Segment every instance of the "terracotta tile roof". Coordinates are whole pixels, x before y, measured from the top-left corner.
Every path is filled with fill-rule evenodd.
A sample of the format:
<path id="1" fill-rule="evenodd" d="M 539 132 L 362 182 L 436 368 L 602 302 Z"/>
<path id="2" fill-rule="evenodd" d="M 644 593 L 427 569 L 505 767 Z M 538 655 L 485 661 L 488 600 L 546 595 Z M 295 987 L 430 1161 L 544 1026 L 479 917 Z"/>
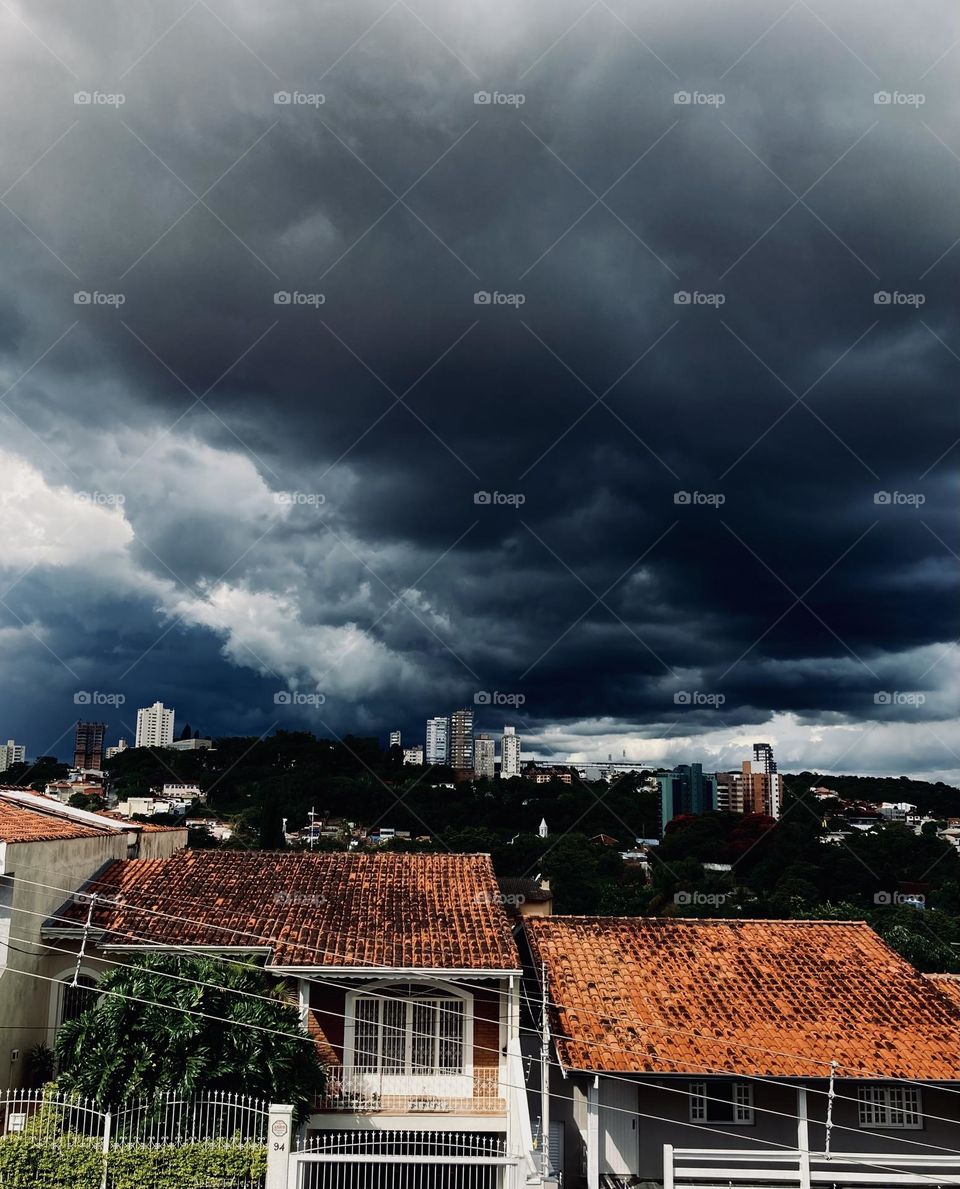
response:
<path id="1" fill-rule="evenodd" d="M 536 968 L 546 964 L 555 1040 L 561 1062 L 570 1069 L 666 1074 L 725 1072 L 763 1076 L 826 1077 L 830 1060 L 838 1061 L 840 1077 L 902 1077 L 923 1080 L 960 1080 L 960 1010 L 862 922 L 832 922 L 560 917 L 528 918 L 524 923 Z"/>
<path id="2" fill-rule="evenodd" d="M 96 810 L 96 815 L 126 824 L 133 829 L 138 829 L 143 832 L 158 832 L 181 831 L 187 830 L 186 825 L 177 825 L 157 824 L 149 822 L 133 821 L 114 810 Z"/>
<path id="3" fill-rule="evenodd" d="M 936 989 L 948 997 L 954 1005 L 960 1008 L 960 974 L 928 974 L 923 976 L 934 985 Z"/>
<path id="4" fill-rule="evenodd" d="M 105 828 L 101 830 L 95 827 L 70 820 L 64 817 L 19 805 L 5 799 L 0 795 L 0 842 L 19 843 L 102 837 L 114 832 Z"/>
<path id="5" fill-rule="evenodd" d="M 97 911 L 95 922 L 105 930 L 104 944 L 145 941 L 161 945 L 236 946 L 273 946 L 271 966 L 456 970 L 520 970 L 520 961 L 502 905 L 489 856 L 262 852 L 183 850 L 168 858 L 115 861 L 87 889 L 122 902 Z M 85 906 L 72 904 L 57 914 L 79 921 L 87 916 Z"/>

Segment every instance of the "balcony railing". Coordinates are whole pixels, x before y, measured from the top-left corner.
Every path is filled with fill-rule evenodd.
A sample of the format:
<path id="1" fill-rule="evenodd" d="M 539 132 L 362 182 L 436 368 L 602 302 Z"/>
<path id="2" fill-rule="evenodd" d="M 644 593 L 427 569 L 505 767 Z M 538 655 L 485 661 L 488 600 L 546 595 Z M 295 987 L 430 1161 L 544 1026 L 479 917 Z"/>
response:
<path id="1" fill-rule="evenodd" d="M 397 1073 L 373 1068 L 332 1066 L 327 1068 L 326 1090 L 315 1105 L 318 1112 L 344 1112 L 357 1114 L 416 1115 L 498 1115 L 506 1112 L 506 1101 L 501 1095 L 499 1070 L 495 1068 L 475 1069 L 472 1074 L 426 1073 Z"/>

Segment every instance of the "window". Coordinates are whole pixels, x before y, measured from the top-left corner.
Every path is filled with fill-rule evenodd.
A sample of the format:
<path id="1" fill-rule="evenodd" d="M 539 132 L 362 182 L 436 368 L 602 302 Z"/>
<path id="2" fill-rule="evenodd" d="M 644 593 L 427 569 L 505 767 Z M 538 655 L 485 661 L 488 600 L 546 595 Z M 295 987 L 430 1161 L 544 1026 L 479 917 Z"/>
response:
<path id="1" fill-rule="evenodd" d="M 699 1082 L 689 1083 L 690 1122 L 749 1125 L 754 1123 L 753 1084 L 744 1082 Z"/>
<path id="2" fill-rule="evenodd" d="M 78 1018 L 85 1011 L 97 1003 L 97 997 L 95 989 L 97 985 L 96 980 L 88 976 L 82 975 L 78 978 L 76 987 L 72 985 L 72 980 L 66 980 L 61 984 L 58 1026 Z"/>
<path id="3" fill-rule="evenodd" d="M 359 995 L 355 1000 L 353 1059 L 354 1067 L 383 1073 L 460 1074 L 464 1072 L 465 1057 L 464 1002 L 457 998 L 444 996 L 431 989 L 407 990 L 396 988 L 381 996 Z"/>
<path id="4" fill-rule="evenodd" d="M 861 1128 L 918 1129 L 922 1127 L 922 1118 L 919 1088 L 905 1086 L 867 1086 L 858 1088 L 859 1124 Z"/>

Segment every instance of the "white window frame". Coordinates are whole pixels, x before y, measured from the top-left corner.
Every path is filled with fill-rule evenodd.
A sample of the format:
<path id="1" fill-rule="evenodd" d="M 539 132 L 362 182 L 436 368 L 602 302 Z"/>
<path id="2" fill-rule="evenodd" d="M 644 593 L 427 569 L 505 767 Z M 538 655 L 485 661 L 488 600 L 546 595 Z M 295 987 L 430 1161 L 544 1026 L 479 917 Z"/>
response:
<path id="1" fill-rule="evenodd" d="M 430 1069 L 429 1076 L 446 1076 L 473 1079 L 473 1044 L 474 1022 L 473 995 L 436 980 L 403 980 L 391 979 L 382 981 L 348 992 L 345 1002 L 346 1016 L 344 1034 L 343 1066 L 345 1070 L 370 1070 L 370 1065 L 356 1059 L 357 1001 L 398 999 L 405 1004 L 404 1051 L 402 1066 L 394 1069 L 379 1064 L 378 1071 L 387 1076 L 423 1076 L 424 1071 L 414 1073 L 413 1034 L 413 1005 L 418 1002 L 429 1003 L 446 1000 L 459 1001 L 462 1013 L 462 1066 L 456 1070 Z M 408 988 L 425 992 L 421 996 L 405 994 Z M 435 1045 L 440 1038 L 435 1034 Z M 381 1006 L 380 1021 L 384 1010 Z"/>
<path id="2" fill-rule="evenodd" d="M 859 1086 L 857 1091 L 859 1128 L 867 1130 L 917 1130 L 923 1128 L 922 1100 L 919 1087 L 900 1085 L 877 1085 Z"/>
<path id="3" fill-rule="evenodd" d="M 705 1081 L 697 1081 L 689 1083 L 689 1122 L 702 1123 L 712 1126 L 752 1126 L 755 1122 L 754 1099 L 754 1083 L 733 1080 L 722 1083 L 731 1086 L 731 1100 L 734 1116 L 732 1120 L 720 1120 L 710 1117 L 710 1109 L 720 1104 L 710 1100 L 716 1096 L 711 1093 L 711 1088 L 718 1084 Z"/>

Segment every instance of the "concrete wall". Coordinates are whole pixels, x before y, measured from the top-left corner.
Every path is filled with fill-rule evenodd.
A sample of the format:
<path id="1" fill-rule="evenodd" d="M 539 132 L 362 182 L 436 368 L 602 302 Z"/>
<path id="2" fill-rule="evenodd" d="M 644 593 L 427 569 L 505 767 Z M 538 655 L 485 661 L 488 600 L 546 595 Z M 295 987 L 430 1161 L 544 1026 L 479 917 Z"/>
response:
<path id="1" fill-rule="evenodd" d="M 172 829 L 161 831 L 140 831 L 137 857 L 147 859 L 167 858 L 187 846 L 188 832 L 185 827 L 181 829 Z"/>
<path id="2" fill-rule="evenodd" d="M 0 980 L 0 1021 L 4 1026 L 0 1033 L 0 1088 L 19 1086 L 23 1083 L 25 1056 L 34 1045 L 51 1043 L 51 980 L 72 975 L 76 963 L 75 946 L 60 941 L 49 943 L 67 952 L 51 952 L 40 948 L 40 929 L 45 919 L 55 913 L 69 896 L 109 861 L 127 856 L 127 839 L 125 831 L 97 837 L 40 842 L 0 844 L 0 874 L 14 877 L 9 925 L 10 942 Z M 12 1060 L 10 1055 L 18 1049 L 20 1058 Z M 99 964 L 87 962 L 86 967 L 93 968 Z"/>

